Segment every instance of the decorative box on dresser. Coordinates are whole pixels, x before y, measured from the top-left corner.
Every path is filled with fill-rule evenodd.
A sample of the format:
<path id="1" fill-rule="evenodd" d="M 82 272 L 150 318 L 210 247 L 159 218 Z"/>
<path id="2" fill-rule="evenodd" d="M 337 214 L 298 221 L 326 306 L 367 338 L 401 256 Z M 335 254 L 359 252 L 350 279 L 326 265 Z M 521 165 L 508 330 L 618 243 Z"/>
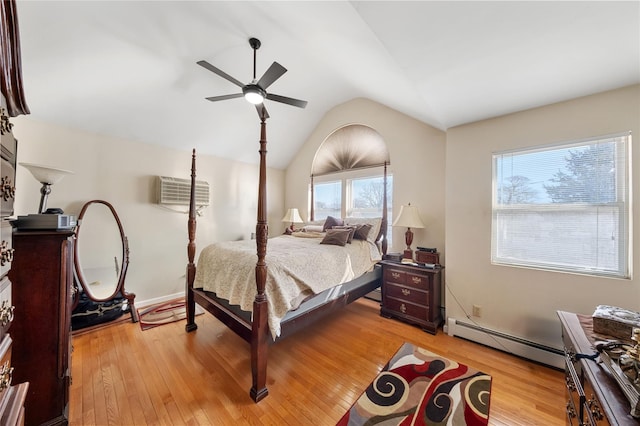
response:
<path id="1" fill-rule="evenodd" d="M 382 296 L 381 315 L 385 317 L 394 318 L 419 326 L 426 331 L 435 334 L 442 322 L 441 307 L 441 266 L 432 269 L 419 266 L 415 266 L 387 260 L 382 260 L 381 264 L 383 269 L 381 290 Z"/>
<path id="2" fill-rule="evenodd" d="M 68 423 L 68 412 L 71 353 L 71 316 L 72 296 L 74 232 L 70 230 L 56 231 L 17 231 L 13 233 L 14 258 L 10 278 L 13 284 L 12 296 L 15 310 L 13 327 L 16 333 L 14 341 L 15 370 L 14 379 L 28 381 L 30 386 L 26 401 L 26 425 L 63 425 Z"/>
<path id="3" fill-rule="evenodd" d="M 640 425 L 640 419 L 630 416 L 631 406 L 615 379 L 608 373 L 598 360 L 584 358 L 583 355 L 592 355 L 596 353 L 591 322 L 591 317 L 578 315 L 574 313 L 558 311 L 561 327 L 565 358 L 566 404 L 566 424 L 571 425 Z"/>

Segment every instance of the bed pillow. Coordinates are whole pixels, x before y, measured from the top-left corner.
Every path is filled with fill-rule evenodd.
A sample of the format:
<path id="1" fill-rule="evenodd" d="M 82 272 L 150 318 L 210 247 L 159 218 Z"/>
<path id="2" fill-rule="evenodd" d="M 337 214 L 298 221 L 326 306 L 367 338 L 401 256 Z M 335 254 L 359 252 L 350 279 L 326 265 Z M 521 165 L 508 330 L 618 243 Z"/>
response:
<path id="1" fill-rule="evenodd" d="M 345 229 L 350 230 L 349 236 L 347 240 L 347 243 L 351 243 L 354 237 L 356 231 L 356 227 L 354 226 L 350 226 L 345 225 L 341 226 L 334 226 L 330 229 Z"/>
<path id="2" fill-rule="evenodd" d="M 345 246 L 351 232 L 349 229 L 328 229 L 324 238 L 320 243 L 321 244 Z"/>
<path id="3" fill-rule="evenodd" d="M 308 224 L 310 225 L 305 225 L 302 229 L 303 231 L 308 232 L 323 232 L 323 226 L 322 224 L 316 225 Z"/>
<path id="4" fill-rule="evenodd" d="M 356 225 L 355 233 L 353 238 L 361 240 L 367 240 L 369 236 L 372 226 L 371 224 L 362 224 L 360 225 Z"/>
<path id="5" fill-rule="evenodd" d="M 341 218 L 337 218 L 330 216 L 328 216 L 325 221 L 323 227 L 323 232 L 326 231 L 334 226 L 340 226 L 344 225 L 344 223 Z"/>
<path id="6" fill-rule="evenodd" d="M 371 229 L 368 234 L 367 240 L 375 244 L 377 238 L 380 230 L 382 219 L 381 217 L 375 218 L 359 218 L 349 217 L 344 219 L 345 225 L 356 225 L 371 224 Z"/>

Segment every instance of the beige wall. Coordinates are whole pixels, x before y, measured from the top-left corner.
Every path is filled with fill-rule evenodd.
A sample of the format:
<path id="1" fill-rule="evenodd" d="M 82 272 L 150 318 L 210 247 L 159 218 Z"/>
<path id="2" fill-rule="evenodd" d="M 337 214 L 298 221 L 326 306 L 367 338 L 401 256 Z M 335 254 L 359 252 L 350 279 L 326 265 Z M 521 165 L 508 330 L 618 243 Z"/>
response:
<path id="1" fill-rule="evenodd" d="M 632 171 L 640 170 L 640 85 L 629 87 L 453 128 L 447 131 L 446 154 L 446 232 L 447 278 L 446 307 L 447 317 L 466 320 L 466 313 L 471 313 L 473 303 L 482 306 L 482 316 L 472 320 L 483 326 L 561 349 L 560 327 L 556 314 L 558 309 L 591 315 L 598 304 L 607 304 L 640 311 L 640 280 L 636 272 L 632 281 L 490 265 L 491 229 L 492 153 L 497 151 L 541 145 L 627 131 L 633 131 Z M 633 267 L 639 267 L 640 240 L 637 225 L 633 233 Z M 640 210 L 635 204 L 632 215 L 636 223 L 640 223 Z M 633 185 L 633 199 L 640 200 L 640 185 Z"/>
<path id="2" fill-rule="evenodd" d="M 393 217 L 389 221 L 389 227 L 399 211 L 402 204 L 410 203 L 418 208 L 426 228 L 414 230 L 414 241 L 411 247 L 422 246 L 436 247 L 444 254 L 444 223 L 445 133 L 387 107 L 367 99 L 358 98 L 332 108 L 317 125 L 286 171 L 285 206 L 299 208 L 303 219 L 309 219 L 309 185 L 311 168 L 315 153 L 327 136 L 340 127 L 350 124 L 359 124 L 366 125 L 374 129 L 381 135 L 387 146 L 390 157 L 389 171 L 393 174 Z M 395 228 L 393 240 L 388 252 L 401 251 L 405 248 L 404 239 L 405 229 Z"/>
<path id="3" fill-rule="evenodd" d="M 47 207 L 59 207 L 69 214 L 78 214 L 83 204 L 91 199 L 102 199 L 111 203 L 118 212 L 130 246 L 130 263 L 126 284 L 126 290 L 136 293 L 136 301 L 146 301 L 184 292 L 184 273 L 186 264 L 187 226 L 187 215 L 171 211 L 156 204 L 154 200 L 155 179 L 157 175 L 185 178 L 190 177 L 191 147 L 185 146 L 184 152 L 152 145 L 100 136 L 35 121 L 30 116 L 13 118 L 15 136 L 18 140 L 18 162 L 36 163 L 70 170 L 76 172 L 53 186 Z M 255 230 L 256 218 L 258 166 L 202 155 L 198 155 L 197 179 L 209 182 L 211 189 L 211 204 L 198 219 L 197 234 L 198 253 L 205 243 L 228 240 L 248 239 Z M 40 185 L 24 167 L 17 166 L 16 189 L 15 215 L 35 213 L 38 207 Z M 271 234 L 282 232 L 284 171 L 269 169 L 268 174 L 268 215 Z M 186 211 L 186 206 L 178 206 L 180 210 Z"/>

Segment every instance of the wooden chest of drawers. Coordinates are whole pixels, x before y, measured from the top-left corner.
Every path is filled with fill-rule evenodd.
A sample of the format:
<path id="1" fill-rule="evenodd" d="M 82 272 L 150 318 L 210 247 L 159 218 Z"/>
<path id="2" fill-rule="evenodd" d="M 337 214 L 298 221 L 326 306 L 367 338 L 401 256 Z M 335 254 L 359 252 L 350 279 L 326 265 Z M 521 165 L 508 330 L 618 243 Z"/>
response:
<path id="1" fill-rule="evenodd" d="M 639 425 L 640 420 L 630 416 L 630 405 L 616 382 L 599 362 L 582 357 L 580 354 L 592 355 L 596 352 L 593 343 L 589 340 L 577 314 L 559 311 L 558 315 L 562 326 L 562 334 L 565 356 L 566 406 L 566 424 L 571 425 L 599 426 L 614 425 Z"/>
<path id="2" fill-rule="evenodd" d="M 441 268 L 431 269 L 388 261 L 381 261 L 383 269 L 381 316 L 397 318 L 406 322 L 417 325 L 434 335 L 442 322 L 440 297 L 441 297 Z"/>

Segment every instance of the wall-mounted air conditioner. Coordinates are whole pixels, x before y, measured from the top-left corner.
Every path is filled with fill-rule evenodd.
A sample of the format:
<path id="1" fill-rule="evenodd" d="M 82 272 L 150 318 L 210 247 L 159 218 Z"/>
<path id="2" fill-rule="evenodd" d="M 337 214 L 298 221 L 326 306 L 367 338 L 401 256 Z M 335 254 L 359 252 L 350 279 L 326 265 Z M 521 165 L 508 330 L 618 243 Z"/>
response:
<path id="1" fill-rule="evenodd" d="M 162 176 L 158 176 L 157 183 L 157 203 L 163 205 L 189 205 L 190 197 L 190 180 L 178 178 Z M 210 192 L 208 182 L 204 181 L 196 181 L 195 188 L 195 194 L 196 206 L 208 206 L 210 202 Z"/>

